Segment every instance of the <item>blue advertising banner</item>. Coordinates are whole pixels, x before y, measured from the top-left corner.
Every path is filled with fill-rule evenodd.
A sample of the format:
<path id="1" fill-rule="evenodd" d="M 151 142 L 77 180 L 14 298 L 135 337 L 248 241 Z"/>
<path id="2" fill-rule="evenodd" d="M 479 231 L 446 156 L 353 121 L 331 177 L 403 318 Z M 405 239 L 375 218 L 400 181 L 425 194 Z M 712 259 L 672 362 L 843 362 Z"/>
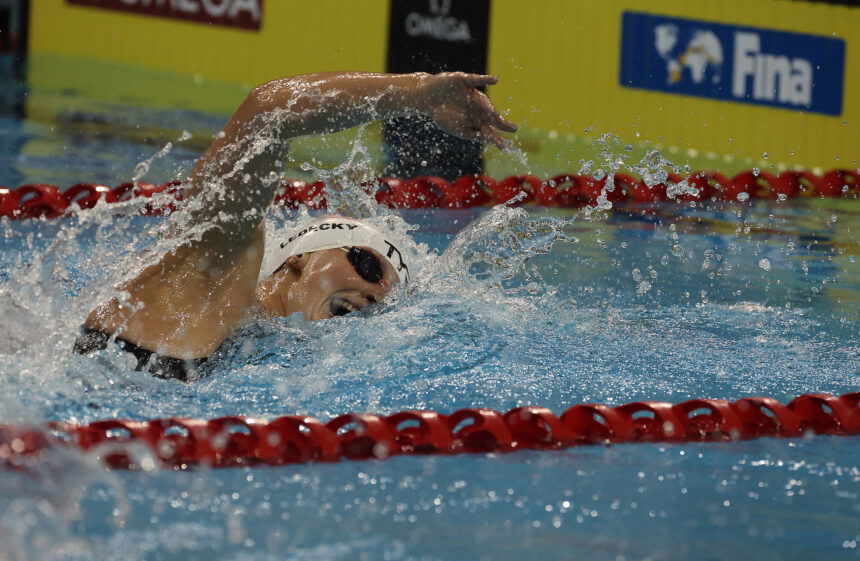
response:
<path id="1" fill-rule="evenodd" d="M 619 80 L 622 86 L 663 92 L 770 106 L 837 116 L 842 113 L 844 81 L 845 41 L 837 38 L 731 25 L 626 11 L 622 17 L 622 39 Z"/>

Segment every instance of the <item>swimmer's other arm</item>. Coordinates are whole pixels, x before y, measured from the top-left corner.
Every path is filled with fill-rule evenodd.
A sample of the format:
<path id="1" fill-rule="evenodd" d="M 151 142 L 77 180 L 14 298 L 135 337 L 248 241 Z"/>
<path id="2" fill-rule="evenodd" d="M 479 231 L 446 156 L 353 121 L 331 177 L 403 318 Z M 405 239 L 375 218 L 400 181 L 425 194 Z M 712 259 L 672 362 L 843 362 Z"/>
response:
<path id="1" fill-rule="evenodd" d="M 499 131 L 513 132 L 517 127 L 502 117 L 479 87 L 495 84 L 496 77 L 458 73 L 395 75 L 351 72 L 313 74 L 275 80 L 252 90 L 193 168 L 185 199 L 190 218 L 187 227 L 200 226 L 203 233 L 194 236 L 119 288 L 127 294 L 127 300 L 122 306 L 116 298 L 93 311 L 84 325 L 118 335 L 143 348 L 181 359 L 195 359 L 211 355 L 246 316 L 255 301 L 255 290 L 264 248 L 263 216 L 280 184 L 280 170 L 289 139 L 337 131 L 375 120 L 410 114 L 428 114 L 443 130 L 464 138 L 506 145 Z"/>

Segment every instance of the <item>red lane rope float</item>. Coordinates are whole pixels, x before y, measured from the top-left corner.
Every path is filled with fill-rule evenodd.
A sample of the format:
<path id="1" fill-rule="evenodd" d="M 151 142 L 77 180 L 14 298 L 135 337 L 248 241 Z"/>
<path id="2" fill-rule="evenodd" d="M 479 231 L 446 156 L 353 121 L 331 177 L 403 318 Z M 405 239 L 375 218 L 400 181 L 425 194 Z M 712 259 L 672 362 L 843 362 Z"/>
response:
<path id="1" fill-rule="evenodd" d="M 516 175 L 497 180 L 484 175 L 463 176 L 450 183 L 441 177 L 425 176 L 410 179 L 380 178 L 363 184 L 368 191 L 374 193 L 378 202 L 394 208 L 466 208 L 504 203 L 517 198 L 517 205 L 528 204 L 549 207 L 578 208 L 595 204 L 606 186 L 606 178 L 598 180 L 586 175 L 562 174 L 544 180 L 532 175 Z M 807 171 L 787 171 L 775 174 L 764 171 L 744 171 L 731 178 L 717 172 L 696 172 L 685 178 L 675 174 L 669 174 L 668 181 L 675 184 L 685 181 L 699 191 L 698 197 L 688 194 L 669 197 L 666 184 L 647 185 L 643 181 L 621 173 L 615 174 L 613 191 L 606 191 L 606 198 L 615 205 L 626 203 L 682 202 L 720 200 L 726 201 L 810 197 L 860 197 L 860 170 L 834 169 L 819 176 Z M 149 198 L 166 191 L 181 199 L 181 181 L 171 181 L 160 185 L 148 183 L 124 183 L 116 187 L 90 183 L 78 183 L 61 192 L 57 186 L 46 184 L 29 184 L 16 188 L 0 187 L 0 215 L 15 219 L 60 217 L 77 207 L 90 208 L 100 201 L 115 203 L 139 197 Z M 295 209 L 302 205 L 312 209 L 325 209 L 324 182 L 283 181 L 275 199 L 276 204 Z M 145 214 L 157 214 L 175 210 L 170 202 L 146 206 L 141 212 Z"/>
<path id="2" fill-rule="evenodd" d="M 84 426 L 58 422 L 50 423 L 45 427 L 29 427 L 0 424 L 0 465 L 23 468 L 37 461 L 53 447 L 68 446 L 97 453 L 110 469 L 134 469 L 141 466 L 141 450 L 147 450 L 155 462 L 168 469 L 184 469 L 201 465 L 216 467 L 293 464 L 307 462 L 333 462 L 343 459 L 358 460 L 408 455 L 508 452 L 522 449 L 553 450 L 579 445 L 605 443 L 731 441 L 764 437 L 799 437 L 809 434 L 860 435 L 860 391 L 837 396 L 826 394 L 803 394 L 785 405 L 770 397 L 746 397 L 733 402 L 719 399 L 695 399 L 676 404 L 651 401 L 634 402 L 615 407 L 598 404 L 582 404 L 571 407 L 559 417 L 543 406 L 518 407 L 503 414 L 486 408 L 468 408 L 446 415 L 431 411 L 403 411 L 387 416 L 347 413 L 324 423 L 310 417 L 287 415 L 270 421 L 233 415 L 209 420 L 166 418 L 147 421 L 101 420 Z"/>

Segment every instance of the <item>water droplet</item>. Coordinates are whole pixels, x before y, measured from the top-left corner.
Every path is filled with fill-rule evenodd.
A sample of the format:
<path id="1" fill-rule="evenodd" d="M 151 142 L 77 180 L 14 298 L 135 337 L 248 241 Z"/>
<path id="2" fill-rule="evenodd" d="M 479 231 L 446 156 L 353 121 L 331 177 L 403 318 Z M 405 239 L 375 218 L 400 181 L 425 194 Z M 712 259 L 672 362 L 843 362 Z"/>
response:
<path id="1" fill-rule="evenodd" d="M 737 200 L 743 202 L 748 201 L 750 197 L 749 193 L 745 192 L 742 192 L 737 195 Z"/>
<path id="2" fill-rule="evenodd" d="M 768 258 L 764 258 L 760 260 L 758 264 L 760 268 L 766 271 L 770 271 L 771 269 L 771 263 Z"/>

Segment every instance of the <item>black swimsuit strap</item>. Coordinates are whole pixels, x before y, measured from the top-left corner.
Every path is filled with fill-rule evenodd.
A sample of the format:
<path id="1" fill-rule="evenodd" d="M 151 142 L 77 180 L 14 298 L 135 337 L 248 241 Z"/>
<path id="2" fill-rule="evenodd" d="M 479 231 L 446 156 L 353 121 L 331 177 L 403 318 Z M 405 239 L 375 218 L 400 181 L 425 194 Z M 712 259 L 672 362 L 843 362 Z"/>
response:
<path id="1" fill-rule="evenodd" d="M 206 362 L 207 358 L 185 360 L 167 356 L 163 356 L 120 337 L 116 337 L 115 342 L 121 349 L 135 356 L 138 360 L 135 370 L 140 371 L 145 369 L 155 377 L 166 379 L 175 379 L 187 382 L 197 379 L 202 376 L 199 368 Z M 81 327 L 81 334 L 74 343 L 74 352 L 83 355 L 106 349 L 112 335 L 101 330 L 85 327 Z"/>

